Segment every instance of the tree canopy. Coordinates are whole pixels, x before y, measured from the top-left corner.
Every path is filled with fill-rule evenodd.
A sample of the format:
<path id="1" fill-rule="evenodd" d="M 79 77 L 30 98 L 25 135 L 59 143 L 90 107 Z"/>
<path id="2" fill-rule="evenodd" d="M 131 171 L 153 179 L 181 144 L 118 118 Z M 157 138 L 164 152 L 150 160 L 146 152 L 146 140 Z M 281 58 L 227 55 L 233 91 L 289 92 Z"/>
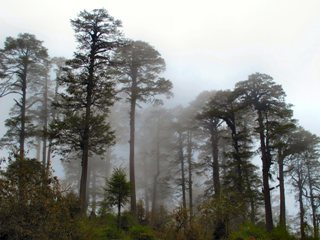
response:
<path id="1" fill-rule="evenodd" d="M 285 90 L 270 75 L 257 72 L 249 75 L 247 79 L 235 83 L 232 89 L 207 89 L 188 104 L 182 101 L 180 106 L 173 106 L 168 100 L 173 96 L 172 91 L 174 79 L 166 79 L 166 62 L 154 45 L 141 40 L 126 39 L 121 30 L 122 24 L 103 9 L 95 9 L 91 11 L 83 10 L 71 21 L 77 47 L 72 58 L 67 60 L 62 57 L 50 58 L 42 42 L 32 34 L 24 33 L 6 39 L 0 53 L 0 101 L 13 101 L 10 116 L 4 123 L 8 130 L 1 140 L 0 147 L 10 156 L 0 159 L 0 239 L 8 240 L 23 239 L 173 239 L 319 239 L 320 179 L 320 141 L 318 136 L 303 128 L 294 117 L 293 106 L 287 102 Z M 289 214 L 288 198 L 294 195 L 297 213 L 294 217 Z M 57 174 L 63 175 L 64 179 L 54 176 L 52 165 L 56 167 L 58 159 L 62 160 L 63 173 L 58 169 Z"/>

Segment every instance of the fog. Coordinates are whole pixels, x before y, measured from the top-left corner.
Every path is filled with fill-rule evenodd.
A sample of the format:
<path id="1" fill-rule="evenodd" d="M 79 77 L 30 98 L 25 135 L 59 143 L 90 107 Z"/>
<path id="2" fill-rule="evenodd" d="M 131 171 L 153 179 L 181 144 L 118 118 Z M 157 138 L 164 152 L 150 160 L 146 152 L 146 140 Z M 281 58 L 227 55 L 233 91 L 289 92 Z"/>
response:
<path id="1" fill-rule="evenodd" d="M 135 140 L 135 159 L 137 200 L 141 200 L 147 212 L 159 212 L 162 207 L 170 211 L 181 205 L 185 197 L 185 204 L 190 204 L 190 198 L 195 206 L 213 193 L 213 166 L 210 145 L 210 132 L 198 118 L 209 100 L 220 90 L 233 90 L 237 83 L 248 79 L 249 75 L 259 72 L 270 75 L 276 83 L 282 86 L 287 96 L 285 102 L 292 105 L 293 116 L 301 126 L 313 134 L 320 135 L 320 114 L 319 110 L 320 68 L 320 2 L 311 0 L 303 3 L 299 1 L 254 0 L 234 1 L 149 1 L 145 0 L 133 1 L 118 0 L 66 1 L 59 0 L 53 2 L 37 0 L 22 1 L 14 0 L 8 1 L 0 0 L 0 49 L 8 36 L 16 37 L 20 33 L 26 32 L 34 34 L 41 40 L 51 56 L 70 58 L 76 49 L 74 34 L 69 22 L 83 9 L 106 8 L 110 14 L 123 22 L 122 30 L 126 38 L 147 42 L 160 53 L 166 64 L 166 70 L 161 74 L 173 83 L 172 98 L 161 97 L 163 104 L 139 103 L 136 111 Z M 99 201 L 103 200 L 105 183 L 112 173 L 112 169 L 119 167 L 124 168 L 129 176 L 129 104 L 125 96 L 120 94 L 119 99 L 112 108 L 108 121 L 115 132 L 116 140 L 114 145 L 108 147 L 106 153 L 100 156 L 92 154 L 89 159 L 88 197 L 90 204 L 89 209 L 95 212 Z M 54 155 L 52 165 L 56 175 L 61 178 L 64 188 L 78 192 L 81 172 L 80 152 L 74 152 L 67 156 Z M 230 155 L 232 151 L 232 142 L 227 123 L 219 123 L 219 133 L 222 139 L 219 146 L 219 158 L 224 166 L 230 165 Z M 10 107 L 14 103 L 11 97 L 1 98 L 0 132 L 2 136 L 6 131 L 4 124 L 9 115 Z M 255 154 L 249 158 L 258 168 L 252 168 L 252 174 L 261 175 L 261 163 L 259 154 Z M 253 131 L 249 132 L 254 139 L 250 146 L 253 153 L 259 151 L 258 138 Z M 253 117 L 249 113 L 246 120 L 240 119 L 240 130 L 246 129 L 246 123 L 251 127 Z M 28 154 L 33 157 L 38 156 L 40 150 L 30 146 Z M 193 197 L 186 196 L 191 185 Z M 272 172 L 276 180 L 277 168 L 273 167 Z M 275 188 L 277 183 L 274 179 L 271 184 Z M 255 186 L 261 190 L 261 181 Z M 2 155 L 6 156 L 7 151 L 2 149 Z M 293 202 L 293 193 L 289 201 Z M 295 213 L 291 205 L 290 212 Z M 222 175 L 229 175 L 221 170 Z M 276 192 L 272 197 L 277 198 Z M 52 81 L 56 77 L 52 74 Z"/>
<path id="2" fill-rule="evenodd" d="M 320 18 L 318 14 L 319 2 L 315 0 L 310 0 L 305 2 L 284 0 L 260 1 L 249 0 L 241 1 L 209 1 L 203 0 L 199 2 L 189 1 L 169 1 L 153 2 L 140 0 L 133 2 L 124 0 L 120 1 L 68 1 L 45 2 L 40 0 L 22 1 L 17 0 L 9 1 L 2 0 L 0 13 L 1 25 L 0 45 L 4 43 L 5 36 L 15 36 L 21 32 L 29 32 L 35 34 L 44 44 L 48 49 L 51 56 L 63 56 L 67 58 L 71 57 L 76 46 L 69 20 L 78 14 L 81 10 L 105 7 L 111 15 L 123 22 L 123 31 L 128 38 L 145 41 L 156 47 L 166 61 L 167 65 L 166 75 L 174 82 L 175 105 L 181 104 L 185 105 L 203 91 L 209 89 L 220 89 L 231 88 L 238 81 L 244 80 L 250 74 L 256 72 L 264 72 L 269 74 L 284 87 L 288 96 L 288 101 L 294 105 L 296 118 L 300 120 L 304 127 L 316 133 L 320 133 L 319 127 L 316 123 L 319 119 L 319 112 L 312 110 L 317 108 L 317 104 L 319 83 L 319 41 L 320 37 L 319 26 Z"/>

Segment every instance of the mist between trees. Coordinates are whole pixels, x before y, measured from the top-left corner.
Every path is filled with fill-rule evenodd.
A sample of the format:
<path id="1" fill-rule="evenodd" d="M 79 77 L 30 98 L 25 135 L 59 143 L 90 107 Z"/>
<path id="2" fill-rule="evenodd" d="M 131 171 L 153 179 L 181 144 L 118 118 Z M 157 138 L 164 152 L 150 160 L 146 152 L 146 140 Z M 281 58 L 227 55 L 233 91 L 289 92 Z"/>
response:
<path id="1" fill-rule="evenodd" d="M 319 137 L 305 130 L 293 116 L 292 106 L 285 101 L 285 90 L 268 74 L 253 73 L 244 81 L 237 82 L 233 89 L 205 91 L 185 107 L 179 106 L 168 108 L 165 103 L 171 98 L 174 79 L 164 79 L 165 62 L 160 53 L 149 43 L 127 39 L 121 32 L 121 22 L 115 19 L 104 9 L 96 9 L 91 12 L 83 11 L 71 22 L 78 46 L 73 58 L 49 57 L 44 44 L 29 32 L 7 38 L 0 52 L 0 94 L 4 103 L 7 95 L 13 95 L 10 117 L 4 122 L 8 132 L 1 139 L 1 147 L 8 152 L 9 157 L 1 160 L 0 197 L 0 239 L 83 239 L 90 231 L 81 225 L 93 218 L 104 219 L 117 208 L 117 233 L 127 240 L 125 230 L 133 236 L 137 226 L 145 225 L 153 230 L 140 230 L 154 239 L 248 239 L 252 237 L 263 239 L 294 239 L 294 235 L 303 239 L 319 237 Z M 286 196 L 288 187 L 294 191 L 299 215 L 287 217 Z M 52 173 L 52 161 L 61 161 L 65 174 L 64 179 L 58 180 Z M 136 220 L 128 221 L 120 214 L 123 208 Z M 56 224 L 56 230 L 49 228 L 49 224 Z M 95 229 L 102 228 L 95 221 Z M 63 217 L 68 223 L 58 220 Z M 126 173 L 130 184 L 127 186 Z"/>

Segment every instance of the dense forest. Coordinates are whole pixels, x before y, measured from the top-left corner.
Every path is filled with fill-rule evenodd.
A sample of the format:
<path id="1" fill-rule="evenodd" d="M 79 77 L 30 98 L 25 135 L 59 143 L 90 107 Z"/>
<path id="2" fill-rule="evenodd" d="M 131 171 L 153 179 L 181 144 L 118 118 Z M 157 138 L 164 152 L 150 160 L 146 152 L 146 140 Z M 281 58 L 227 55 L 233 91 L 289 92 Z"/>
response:
<path id="1" fill-rule="evenodd" d="M 114 18 L 104 9 L 97 9 L 90 12 L 85 10 L 70 21 L 74 30 L 77 47 L 72 59 L 66 59 L 62 56 L 51 57 L 41 41 L 32 33 L 22 33 L 15 37 L 7 37 L 0 52 L 0 104 L 11 102 L 10 117 L 4 122 L 7 131 L 0 141 L 1 147 L 9 156 L 0 160 L 0 240 L 31 239 L 142 239 L 182 239 L 195 240 L 220 239 L 319 239 L 320 173 L 319 148 L 320 138 L 302 127 L 293 116 L 292 105 L 286 101 L 286 92 L 272 77 L 264 73 L 252 73 L 246 80 L 236 81 L 233 89 L 208 89 L 191 102 L 172 107 L 165 106 L 169 99 L 174 97 L 172 93 L 174 79 L 166 79 L 164 75 L 166 67 L 165 61 L 154 46 L 141 40 L 132 40 L 125 37 L 121 30 L 122 22 Z M 59 179 L 53 169 L 53 161 L 62 161 L 65 178 Z M 295 202 L 296 208 L 288 203 L 288 197 Z"/>

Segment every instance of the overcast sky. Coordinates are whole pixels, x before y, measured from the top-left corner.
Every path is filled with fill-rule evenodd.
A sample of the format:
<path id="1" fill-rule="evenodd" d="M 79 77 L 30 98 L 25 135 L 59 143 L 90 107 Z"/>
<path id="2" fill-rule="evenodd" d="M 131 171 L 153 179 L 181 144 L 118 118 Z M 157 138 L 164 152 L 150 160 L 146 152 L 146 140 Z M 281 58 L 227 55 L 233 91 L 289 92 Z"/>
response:
<path id="1" fill-rule="evenodd" d="M 295 118 L 299 119 L 301 125 L 312 132 L 320 135 L 320 92 L 320 1 L 313 0 L 191 0 L 86 0 L 0 0 L 0 48 L 7 36 L 16 37 L 18 33 L 26 32 L 35 34 L 38 39 L 43 41 L 51 56 L 71 57 L 76 45 L 72 28 L 69 20 L 76 17 L 79 12 L 84 9 L 89 10 L 96 8 L 106 8 L 111 15 L 123 22 L 123 31 L 126 37 L 136 40 L 142 40 L 150 43 L 163 55 L 167 65 L 166 76 L 173 81 L 175 95 L 174 104 L 186 104 L 191 101 L 202 91 L 207 90 L 232 88 L 236 82 L 247 79 L 248 75 L 257 72 L 266 73 L 272 76 L 276 82 L 281 84 L 287 94 L 287 101 L 294 105 Z M 6 107 L 0 102 L 1 109 Z"/>

